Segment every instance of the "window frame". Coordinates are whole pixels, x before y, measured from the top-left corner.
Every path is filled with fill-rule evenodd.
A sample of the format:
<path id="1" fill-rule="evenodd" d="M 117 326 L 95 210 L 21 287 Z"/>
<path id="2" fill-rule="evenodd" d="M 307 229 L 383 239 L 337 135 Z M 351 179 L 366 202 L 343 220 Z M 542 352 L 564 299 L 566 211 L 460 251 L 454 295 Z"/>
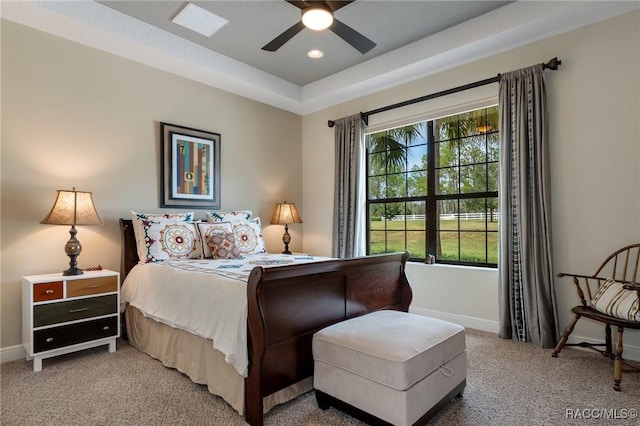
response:
<path id="1" fill-rule="evenodd" d="M 459 218 L 458 223 L 457 230 L 451 231 L 457 233 L 457 260 L 436 259 L 438 238 L 435 236 L 440 232 L 438 223 L 440 218 L 437 214 L 438 204 L 442 201 L 458 201 L 458 203 L 473 199 L 498 199 L 499 187 L 494 191 L 489 191 L 490 164 L 497 164 L 499 174 L 499 158 L 490 160 L 489 135 L 497 134 L 499 139 L 499 130 L 480 133 L 485 136 L 485 161 L 460 165 L 461 152 L 457 149 L 457 157 L 456 167 L 458 173 L 457 192 L 452 194 L 437 194 L 437 187 L 440 181 L 436 178 L 438 171 L 447 167 L 436 167 L 435 146 L 442 141 L 436 141 L 434 125 L 436 121 L 440 118 L 465 114 L 470 111 L 491 108 L 498 105 L 494 98 L 470 107 L 451 108 L 445 113 L 417 118 L 410 121 L 406 119 L 384 125 L 371 126 L 365 134 L 366 142 L 365 151 L 366 187 L 366 207 L 365 211 L 366 245 L 367 254 L 371 254 L 371 243 L 372 231 L 377 231 L 371 229 L 371 206 L 378 204 L 383 205 L 391 203 L 405 203 L 405 227 L 397 232 L 404 232 L 404 247 L 407 247 L 407 237 L 412 230 L 408 229 L 406 223 L 406 203 L 415 202 L 425 202 L 425 219 L 421 231 L 425 233 L 425 259 L 411 256 L 408 261 L 430 263 L 430 256 L 434 255 L 435 263 L 452 265 L 497 268 L 497 263 L 489 262 L 491 255 L 489 249 L 490 234 L 494 233 L 499 244 L 498 230 L 490 230 L 486 213 L 490 210 L 485 201 L 485 223 L 484 230 L 461 231 Z M 370 153 L 369 135 L 409 125 L 414 125 L 424 122 L 426 131 L 427 179 L 427 195 L 410 195 L 407 187 L 409 179 L 405 179 L 405 187 L 404 196 L 370 199 L 370 177 L 375 176 L 382 176 L 387 177 L 399 172 L 386 170 L 384 174 L 371 175 L 370 167 Z M 477 262 L 461 260 L 461 236 L 462 232 L 480 232 L 484 234 L 485 248 L 485 262 Z M 461 166 L 485 165 L 487 175 L 487 191 L 467 193 L 461 192 Z M 406 158 L 403 172 L 408 177 L 411 172 Z M 387 250 L 387 235 L 389 231 L 385 226 L 385 253 Z M 452 140 L 461 141 L 467 136 L 459 136 Z M 495 254 L 499 255 L 499 247 Z M 498 211 L 498 224 L 500 219 Z"/>

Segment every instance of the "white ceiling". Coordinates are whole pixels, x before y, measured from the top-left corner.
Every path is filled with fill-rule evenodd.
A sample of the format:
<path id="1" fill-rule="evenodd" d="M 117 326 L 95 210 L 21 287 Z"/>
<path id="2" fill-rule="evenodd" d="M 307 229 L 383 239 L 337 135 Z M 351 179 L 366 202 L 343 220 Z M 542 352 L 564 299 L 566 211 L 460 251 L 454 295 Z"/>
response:
<path id="1" fill-rule="evenodd" d="M 170 22 L 187 1 L 50 1 L 36 2 L 1 0 L 0 14 L 3 18 L 96 48 L 299 114 L 305 114 L 405 82 L 410 81 L 595 22 L 640 9 L 639 1 L 532 1 L 503 2 L 495 1 L 381 1 L 359 0 L 337 11 L 334 16 L 379 44 L 364 56 L 332 33 L 304 30 L 274 53 L 262 51 L 261 47 L 300 19 L 300 10 L 284 1 L 197 1 L 193 2 L 229 20 L 228 25 L 208 39 Z M 325 51 L 325 57 L 315 61 L 304 56 L 311 47 Z M 540 61 L 550 58 L 531 58 Z"/>

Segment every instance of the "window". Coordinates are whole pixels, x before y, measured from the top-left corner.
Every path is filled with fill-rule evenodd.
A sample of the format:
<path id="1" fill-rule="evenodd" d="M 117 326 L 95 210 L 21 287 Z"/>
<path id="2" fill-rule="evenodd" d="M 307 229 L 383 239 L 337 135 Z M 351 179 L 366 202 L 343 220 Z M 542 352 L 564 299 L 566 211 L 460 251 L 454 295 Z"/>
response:
<path id="1" fill-rule="evenodd" d="M 437 263 L 489 266 L 497 267 L 498 247 L 498 156 L 499 142 L 497 105 L 405 126 L 387 129 L 367 135 L 367 245 L 369 254 L 408 251 L 412 261 L 425 261 L 432 255 Z"/>

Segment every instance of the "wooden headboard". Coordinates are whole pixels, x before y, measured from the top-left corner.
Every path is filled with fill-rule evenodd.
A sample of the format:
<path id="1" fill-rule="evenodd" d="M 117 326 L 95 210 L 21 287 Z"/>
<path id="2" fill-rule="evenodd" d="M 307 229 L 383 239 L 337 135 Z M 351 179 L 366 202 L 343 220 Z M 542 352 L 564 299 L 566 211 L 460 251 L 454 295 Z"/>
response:
<path id="1" fill-rule="evenodd" d="M 123 246 L 121 252 L 121 267 L 120 265 L 121 282 L 123 282 L 129 272 L 139 261 L 133 224 L 131 219 L 121 219 L 119 220 L 121 232 L 121 239 Z"/>

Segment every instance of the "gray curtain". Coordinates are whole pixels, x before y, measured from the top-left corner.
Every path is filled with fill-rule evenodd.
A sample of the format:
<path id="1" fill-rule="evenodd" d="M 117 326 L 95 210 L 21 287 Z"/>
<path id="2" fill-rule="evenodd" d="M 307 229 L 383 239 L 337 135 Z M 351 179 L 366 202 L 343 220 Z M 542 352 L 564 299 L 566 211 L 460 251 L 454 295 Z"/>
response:
<path id="1" fill-rule="evenodd" d="M 364 172 L 365 174 L 364 124 L 359 114 L 352 116 L 335 120 L 335 186 L 333 232 L 334 238 L 333 243 L 332 256 L 342 258 L 361 256 L 365 254 L 364 229 L 364 213 L 366 193 Z"/>
<path id="2" fill-rule="evenodd" d="M 558 333 L 552 270 L 549 162 L 548 141 L 548 123 L 543 66 L 539 65 L 501 75 L 499 93 L 501 147 L 500 152 L 500 238 L 499 281 L 500 337 L 531 342 L 545 348 L 554 347 Z"/>

